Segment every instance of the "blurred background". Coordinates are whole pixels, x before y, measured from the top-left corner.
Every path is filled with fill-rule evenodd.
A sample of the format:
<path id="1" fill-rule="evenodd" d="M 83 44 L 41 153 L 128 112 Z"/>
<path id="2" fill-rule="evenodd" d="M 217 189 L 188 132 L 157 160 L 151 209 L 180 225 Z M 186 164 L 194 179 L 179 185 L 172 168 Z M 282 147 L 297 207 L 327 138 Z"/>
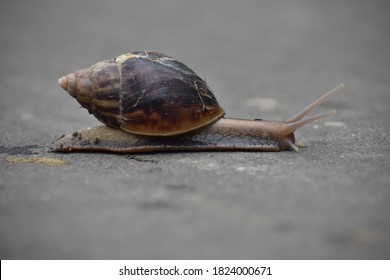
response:
<path id="1" fill-rule="evenodd" d="M 0 130 L 0 167 L 0 223 L 0 258 L 273 258 L 390 258 L 389 179 L 390 54 L 390 4 L 386 1 L 343 0 L 339 1 L 299 0 L 286 1 L 152 0 L 132 1 L 118 0 L 104 1 L 98 0 L 42 1 L 1 0 L 0 5 Z M 308 147 L 300 153 L 261 154 L 245 153 L 189 154 L 145 155 L 141 163 L 118 155 L 86 154 L 65 155 L 49 154 L 46 148 L 49 143 L 63 134 L 98 122 L 57 86 L 57 79 L 66 74 L 123 53 L 144 49 L 156 50 L 179 59 L 206 80 L 229 117 L 280 120 L 289 117 L 320 95 L 343 82 L 347 89 L 322 106 L 324 111 L 336 108 L 340 113 L 333 119 L 303 128 L 297 133 Z M 8 155 L 57 157 L 67 161 L 67 165 L 54 167 L 36 164 L 12 164 L 5 159 Z"/>

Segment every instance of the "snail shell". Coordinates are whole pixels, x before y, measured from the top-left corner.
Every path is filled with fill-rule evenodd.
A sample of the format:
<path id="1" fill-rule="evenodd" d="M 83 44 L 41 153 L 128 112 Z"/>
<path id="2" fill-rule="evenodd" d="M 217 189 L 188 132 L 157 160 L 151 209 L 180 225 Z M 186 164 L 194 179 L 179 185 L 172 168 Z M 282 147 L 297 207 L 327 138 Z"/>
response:
<path id="1" fill-rule="evenodd" d="M 182 134 L 210 124 L 218 120 L 224 115 L 224 111 L 218 103 L 213 93 L 204 80 L 199 77 L 195 72 L 182 63 L 170 57 L 157 52 L 149 51 L 139 51 L 121 55 L 109 60 L 102 61 L 88 68 L 77 71 L 61 78 L 58 83 L 64 89 L 101 122 L 111 127 L 118 128 L 135 134 L 157 136 L 164 136 Z"/>

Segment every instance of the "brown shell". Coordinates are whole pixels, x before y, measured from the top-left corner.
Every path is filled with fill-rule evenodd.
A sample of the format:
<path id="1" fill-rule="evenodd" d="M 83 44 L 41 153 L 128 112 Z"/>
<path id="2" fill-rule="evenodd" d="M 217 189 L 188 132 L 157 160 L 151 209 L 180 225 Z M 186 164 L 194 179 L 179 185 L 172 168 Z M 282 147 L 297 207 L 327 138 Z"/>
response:
<path id="1" fill-rule="evenodd" d="M 152 51 L 140 51 L 121 55 L 113 59 L 100 62 L 87 69 L 79 70 L 60 79 L 59 84 L 84 107 L 99 120 L 109 126 L 119 128 L 135 134 L 160 136 L 180 134 L 200 128 L 216 121 L 224 115 L 224 111 L 219 105 L 214 95 L 204 80 L 200 78 L 197 74 L 182 63 L 168 56 Z"/>

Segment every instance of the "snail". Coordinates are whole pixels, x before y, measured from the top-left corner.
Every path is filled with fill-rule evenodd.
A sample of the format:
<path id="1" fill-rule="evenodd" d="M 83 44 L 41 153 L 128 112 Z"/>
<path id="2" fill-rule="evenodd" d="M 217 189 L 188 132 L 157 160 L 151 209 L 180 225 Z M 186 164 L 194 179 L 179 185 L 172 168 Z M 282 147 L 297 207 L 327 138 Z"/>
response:
<path id="1" fill-rule="evenodd" d="M 324 101 L 345 86 L 342 84 L 325 94 L 294 116 L 284 121 L 266 121 L 257 119 L 251 120 L 226 118 L 212 91 L 203 79 L 187 66 L 171 57 L 152 51 L 138 51 L 121 55 L 109 60 L 104 60 L 88 68 L 76 71 L 59 79 L 58 84 L 80 103 L 86 109 L 105 125 L 83 129 L 58 139 L 51 144 L 50 149 L 57 152 L 86 151 L 98 151 L 132 153 L 168 151 L 227 150 L 275 151 L 292 150 L 299 151 L 295 143 L 294 131 L 298 128 L 329 115 L 335 114 L 336 110 L 304 119 L 304 117 Z"/>

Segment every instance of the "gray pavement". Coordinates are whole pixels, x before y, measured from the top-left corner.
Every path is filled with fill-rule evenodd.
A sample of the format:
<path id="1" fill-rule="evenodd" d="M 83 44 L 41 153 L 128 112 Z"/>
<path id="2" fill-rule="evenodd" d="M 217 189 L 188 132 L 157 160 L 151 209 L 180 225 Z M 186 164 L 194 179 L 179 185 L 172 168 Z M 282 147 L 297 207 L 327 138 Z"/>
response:
<path id="1" fill-rule="evenodd" d="M 211 259 L 390 259 L 390 157 L 389 153 L 390 81 L 390 22 L 388 1 L 73 1 L 12 1 L 0 2 L 0 131 L 0 259 L 186 259 L 190 258 Z M 181 60 L 206 79 L 229 117 L 281 120 L 292 115 L 323 93 L 343 82 L 347 89 L 322 106 L 317 113 L 337 109 L 338 115 L 300 129 L 296 136 L 307 146 L 299 152 L 264 153 L 242 152 L 163 153 L 131 156 L 87 153 L 63 154 L 50 153 L 46 147 L 62 134 L 99 123 L 55 84 L 60 76 L 122 53 L 144 49 L 158 50 Z M 57 159 L 59 164 L 53 164 L 45 158 Z"/>

